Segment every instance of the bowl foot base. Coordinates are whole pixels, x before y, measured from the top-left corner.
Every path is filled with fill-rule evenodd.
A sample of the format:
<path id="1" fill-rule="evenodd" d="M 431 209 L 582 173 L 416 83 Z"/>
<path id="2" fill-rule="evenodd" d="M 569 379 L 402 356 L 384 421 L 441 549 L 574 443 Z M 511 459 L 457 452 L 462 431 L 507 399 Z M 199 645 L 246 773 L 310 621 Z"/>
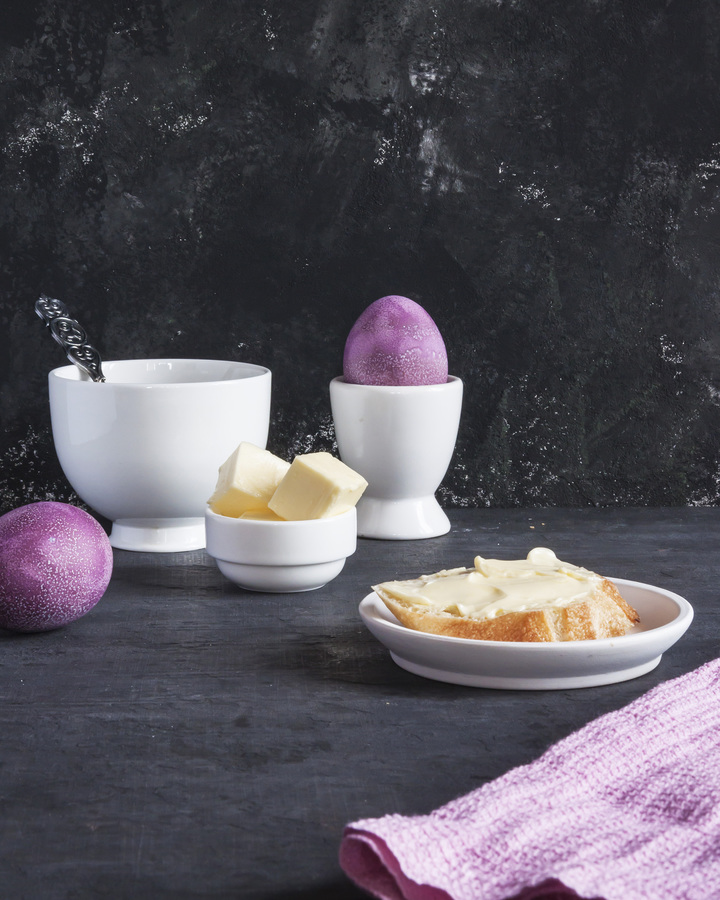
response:
<path id="1" fill-rule="evenodd" d="M 344 566 L 345 558 L 338 560 L 315 564 L 290 566 L 275 566 L 234 563 L 219 559 L 215 560 L 222 574 L 241 588 L 257 592 L 294 593 L 316 590 L 322 587 L 337 576 Z"/>
<path id="2" fill-rule="evenodd" d="M 361 497 L 357 505 L 358 525 L 358 537 L 395 540 L 409 540 L 429 538 L 446 534 L 450 529 L 449 519 L 433 495 L 428 497 L 408 499 L 383 499 L 365 496 Z"/>
<path id="3" fill-rule="evenodd" d="M 114 522 L 109 537 L 111 545 L 118 549 L 152 552 L 177 552 L 204 549 L 206 542 L 204 518 L 153 519 L 121 519 Z"/>

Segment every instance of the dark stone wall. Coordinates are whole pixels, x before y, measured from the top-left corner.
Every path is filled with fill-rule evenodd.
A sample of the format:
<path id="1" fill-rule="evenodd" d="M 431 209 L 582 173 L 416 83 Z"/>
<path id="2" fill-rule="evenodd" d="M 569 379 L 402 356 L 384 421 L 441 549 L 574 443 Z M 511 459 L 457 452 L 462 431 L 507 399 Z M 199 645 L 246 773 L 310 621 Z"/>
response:
<path id="1" fill-rule="evenodd" d="M 428 309 L 446 338 L 451 372 L 465 379 L 466 399 L 456 456 L 441 491 L 444 505 L 678 505 L 718 503 L 720 192 L 720 8 L 714 0 L 446 0 L 245 0 L 4 0 L 0 25 L 0 509 L 37 499 L 73 499 L 51 449 L 46 389 L 46 371 L 66 361 L 32 310 L 40 292 L 62 298 L 106 357 L 211 356 L 266 364 L 275 374 L 270 448 L 283 455 L 335 446 L 327 384 L 340 371 L 345 336 L 361 310 L 384 293 L 406 294 Z"/>

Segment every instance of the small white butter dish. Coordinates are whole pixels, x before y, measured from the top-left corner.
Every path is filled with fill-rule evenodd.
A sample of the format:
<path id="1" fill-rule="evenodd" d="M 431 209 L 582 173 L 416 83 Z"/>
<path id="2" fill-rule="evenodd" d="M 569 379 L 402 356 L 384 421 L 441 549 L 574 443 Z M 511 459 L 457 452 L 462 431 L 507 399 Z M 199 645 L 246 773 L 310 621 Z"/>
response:
<path id="1" fill-rule="evenodd" d="M 344 567 L 347 557 L 355 552 L 357 545 L 357 520 L 355 507 L 334 517 L 295 521 L 279 521 L 227 517 L 216 513 L 207 507 L 205 516 L 207 553 L 214 558 L 222 574 L 238 586 L 250 590 L 264 592 L 291 593 L 318 589 L 336 577 Z"/>

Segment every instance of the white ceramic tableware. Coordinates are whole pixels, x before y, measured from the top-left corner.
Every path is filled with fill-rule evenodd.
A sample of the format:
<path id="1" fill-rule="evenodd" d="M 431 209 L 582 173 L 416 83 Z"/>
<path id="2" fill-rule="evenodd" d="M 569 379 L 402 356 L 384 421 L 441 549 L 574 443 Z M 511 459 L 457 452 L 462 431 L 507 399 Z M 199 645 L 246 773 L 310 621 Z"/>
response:
<path id="1" fill-rule="evenodd" d="M 388 648 L 393 660 L 402 668 L 429 679 L 475 687 L 517 690 L 571 689 L 611 684 L 636 678 L 656 668 L 663 653 L 678 641 L 690 626 L 694 614 L 691 605 L 681 596 L 658 587 L 621 579 L 611 579 L 623 596 L 640 613 L 641 623 L 624 636 L 592 640 L 557 642 L 512 642 L 473 640 L 424 633 L 402 626 L 374 592 L 366 596 L 360 604 L 359 610 L 362 620 L 375 637 Z"/>
<path id="2" fill-rule="evenodd" d="M 334 517 L 294 521 L 272 521 L 236 518 L 219 515 L 207 507 L 206 514 L 207 552 L 214 557 L 221 573 L 240 587 L 254 591 L 288 593 L 313 590 L 322 587 L 337 576 L 343 568 L 347 557 L 355 552 L 357 544 L 357 525 L 355 508 Z"/>
<path id="3" fill-rule="evenodd" d="M 343 461 L 368 481 L 368 486 L 358 504 L 358 534 L 362 537 L 405 540 L 434 537 L 450 531 L 449 519 L 438 503 L 435 493 L 447 471 L 455 446 L 462 407 L 463 382 L 451 375 L 446 383 L 422 386 L 379 386 L 348 383 L 341 376 L 330 382 L 330 399 L 339 454 Z"/>
<path id="4" fill-rule="evenodd" d="M 92 382 L 72 364 L 49 372 L 49 395 L 53 440 L 62 469 L 77 495 L 100 515 L 112 521 L 111 544 L 120 549 L 155 551 L 182 551 L 205 547 L 205 506 L 217 482 L 218 468 L 242 440 L 266 447 L 271 399 L 271 372 L 264 367 L 240 362 L 197 359 L 147 359 L 103 362 L 106 383 Z"/>

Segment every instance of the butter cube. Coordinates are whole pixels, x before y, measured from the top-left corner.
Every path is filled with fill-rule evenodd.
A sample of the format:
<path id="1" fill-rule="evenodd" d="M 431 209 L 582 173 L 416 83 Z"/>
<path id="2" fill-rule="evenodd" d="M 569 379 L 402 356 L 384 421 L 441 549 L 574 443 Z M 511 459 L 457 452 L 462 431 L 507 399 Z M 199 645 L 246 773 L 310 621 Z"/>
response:
<path id="1" fill-rule="evenodd" d="M 367 486 L 367 480 L 328 452 L 316 452 L 296 456 L 269 502 L 269 508 L 285 520 L 298 520 L 324 518 L 341 514 L 354 507 Z"/>
<path id="2" fill-rule="evenodd" d="M 242 442 L 225 462 L 220 466 L 216 488 L 208 502 L 212 510 L 218 514 L 237 518 L 250 511 L 265 510 L 278 485 L 291 465 L 268 451 L 248 442 Z"/>

